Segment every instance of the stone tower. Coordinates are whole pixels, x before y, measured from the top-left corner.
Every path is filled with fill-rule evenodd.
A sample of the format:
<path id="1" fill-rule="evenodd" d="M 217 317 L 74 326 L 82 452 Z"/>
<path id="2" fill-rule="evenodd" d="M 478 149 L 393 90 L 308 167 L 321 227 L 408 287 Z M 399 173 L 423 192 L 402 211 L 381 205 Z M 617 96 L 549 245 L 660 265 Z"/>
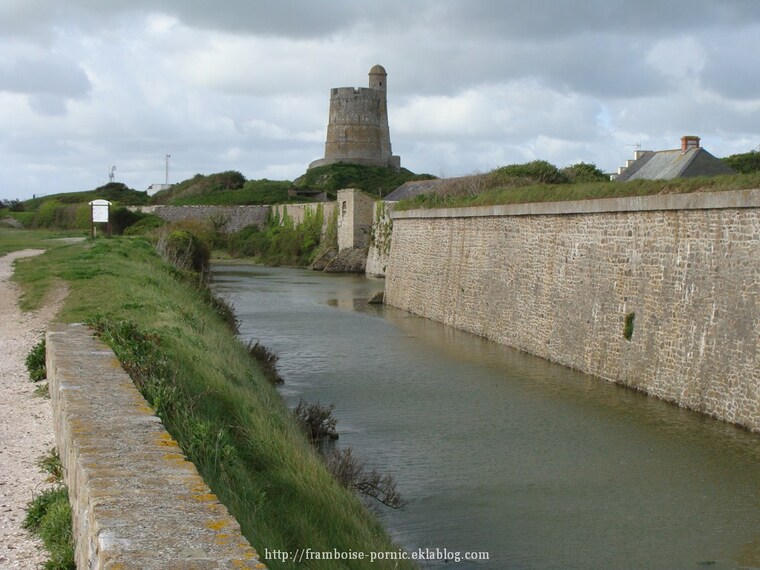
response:
<path id="1" fill-rule="evenodd" d="M 400 157 L 392 155 L 388 123 L 387 104 L 387 72 L 381 65 L 375 65 L 369 70 L 369 88 L 359 88 L 347 87 L 331 89 L 330 107 L 324 158 L 311 162 L 309 168 L 341 162 L 345 163 L 400 168 Z"/>

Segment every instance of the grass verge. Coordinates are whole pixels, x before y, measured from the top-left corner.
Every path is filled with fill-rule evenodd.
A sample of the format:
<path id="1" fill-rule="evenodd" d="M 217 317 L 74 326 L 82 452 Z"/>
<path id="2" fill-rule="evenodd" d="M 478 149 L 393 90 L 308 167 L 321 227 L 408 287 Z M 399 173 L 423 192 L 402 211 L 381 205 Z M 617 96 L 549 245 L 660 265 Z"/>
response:
<path id="1" fill-rule="evenodd" d="M 54 450 L 39 459 L 38 464 L 42 470 L 50 475 L 50 480 L 55 486 L 40 493 L 28 504 L 24 527 L 39 536 L 49 554 L 48 559 L 43 566 L 45 570 L 75 570 L 71 512 L 68 496 L 68 491 L 62 482 L 62 467 L 57 454 Z"/>
<path id="2" fill-rule="evenodd" d="M 4 255 L 13 251 L 25 249 L 45 249 L 66 245 L 62 242 L 54 240 L 58 238 L 81 237 L 85 234 L 81 232 L 55 230 L 30 230 L 0 227 L 0 256 Z"/>
<path id="3" fill-rule="evenodd" d="M 96 325 L 105 341 L 110 344 L 181 446 L 214 492 L 238 520 L 245 535 L 260 552 L 309 548 L 318 551 L 389 551 L 397 549 L 377 520 L 351 492 L 345 490 L 332 478 L 295 423 L 276 390 L 203 293 L 192 284 L 197 281 L 161 261 L 148 241 L 141 238 L 119 238 L 90 241 L 48 251 L 40 256 L 18 261 L 15 276 L 24 289 L 24 306 L 34 308 L 57 278 L 68 282 L 69 294 L 58 318 L 65 322 L 90 322 Z M 311 561 L 311 568 L 335 568 L 334 561 Z M 266 559 L 270 568 L 291 568 L 292 564 Z M 403 560 L 386 567 L 414 567 Z M 348 562 L 343 566 L 361 568 L 361 561 Z"/>
<path id="4" fill-rule="evenodd" d="M 427 194 L 401 201 L 396 205 L 395 210 L 405 210 L 421 208 L 432 208 L 482 206 L 537 202 L 566 201 L 699 192 L 715 192 L 746 189 L 760 188 L 760 173 L 688 178 L 668 180 L 638 180 L 627 182 L 598 182 L 567 184 L 534 184 L 498 187 L 487 189 L 475 195 L 460 195 L 455 192 L 451 195 Z M 484 185 L 488 185 L 488 175 L 484 175 Z"/>

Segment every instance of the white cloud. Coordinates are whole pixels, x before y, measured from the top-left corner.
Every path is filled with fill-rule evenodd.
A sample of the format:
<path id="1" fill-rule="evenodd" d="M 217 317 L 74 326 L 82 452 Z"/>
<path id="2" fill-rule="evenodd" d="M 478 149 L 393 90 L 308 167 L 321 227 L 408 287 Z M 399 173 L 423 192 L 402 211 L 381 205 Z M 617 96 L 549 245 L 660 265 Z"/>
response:
<path id="1" fill-rule="evenodd" d="M 750 150 L 760 144 L 760 76 L 752 71 L 760 65 L 756 42 L 760 29 L 760 3 L 698 0 L 651 1 L 593 0 L 577 4 L 544 0 L 430 0 L 371 3 L 337 0 L 328 4 L 291 0 L 269 3 L 230 0 L 223 5 L 179 0 L 72 0 L 68 2 L 6 0 L 0 4 L 0 163 L 15 165 L 0 171 L 0 198 L 92 188 L 107 181 L 108 166 L 117 164 L 117 178 L 138 189 L 163 179 L 164 154 L 172 153 L 172 179 L 233 168 L 250 177 L 294 178 L 323 153 L 330 87 L 366 85 L 368 67 L 381 62 L 389 72 L 389 113 L 392 143 L 404 166 L 419 171 L 457 175 L 536 158 L 548 159 L 560 166 L 583 160 L 612 171 L 628 157 L 637 141 L 650 148 L 671 148 L 685 133 L 701 135 L 707 149 L 719 156 Z"/>

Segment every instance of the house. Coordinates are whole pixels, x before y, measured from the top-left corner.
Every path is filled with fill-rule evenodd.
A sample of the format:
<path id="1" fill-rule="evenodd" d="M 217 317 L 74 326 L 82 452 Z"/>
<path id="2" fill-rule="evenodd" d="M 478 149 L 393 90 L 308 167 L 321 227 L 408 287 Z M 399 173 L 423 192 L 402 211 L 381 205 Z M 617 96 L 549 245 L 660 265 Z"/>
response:
<path id="1" fill-rule="evenodd" d="M 700 138 L 696 136 L 682 136 L 680 149 L 657 151 L 648 151 L 636 150 L 633 160 L 628 160 L 626 166 L 618 169 L 618 173 L 611 176 L 613 180 L 619 181 L 640 180 L 665 180 L 669 179 L 702 176 L 713 176 L 727 174 L 735 174 L 734 170 L 700 146 Z"/>

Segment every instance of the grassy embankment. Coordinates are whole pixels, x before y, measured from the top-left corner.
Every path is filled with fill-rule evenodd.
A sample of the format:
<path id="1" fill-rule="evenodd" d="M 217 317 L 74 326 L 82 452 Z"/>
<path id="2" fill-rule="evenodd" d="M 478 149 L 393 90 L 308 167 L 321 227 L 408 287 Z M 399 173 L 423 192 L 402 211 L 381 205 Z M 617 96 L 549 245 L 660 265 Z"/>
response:
<path id="1" fill-rule="evenodd" d="M 39 305 L 47 291 L 60 279 L 68 282 L 70 293 L 58 318 L 64 322 L 86 321 L 95 324 L 112 347 L 190 459 L 197 465 L 205 480 L 240 523 L 244 533 L 262 555 L 265 548 L 292 551 L 298 548 L 331 551 L 387 551 L 396 549 L 379 523 L 356 497 L 335 482 L 296 425 L 280 397 L 209 300 L 207 292 L 197 286 L 197 277 L 183 273 L 161 261 L 148 241 L 141 238 L 103 239 L 59 247 L 40 256 L 17 262 L 16 277 L 25 290 L 21 305 L 28 310 Z M 336 568 L 335 562 L 313 562 L 309 568 Z M 292 566 L 268 559 L 271 568 L 288 568 Z M 412 567 L 404 562 L 398 567 Z"/>
<path id="2" fill-rule="evenodd" d="M 398 202 L 397 210 L 498 205 L 537 202 L 565 201 L 698 192 L 714 192 L 760 188 L 760 172 L 710 177 L 699 177 L 669 180 L 639 180 L 627 182 L 604 181 L 572 183 L 539 183 L 530 178 L 506 176 L 498 169 L 487 174 L 479 175 L 478 181 L 455 185 L 447 192 L 419 196 Z"/>
<path id="3" fill-rule="evenodd" d="M 46 249 L 59 246 L 64 244 L 59 241 L 54 241 L 60 238 L 81 237 L 85 235 L 83 232 L 73 231 L 33 230 L 27 230 L 6 228 L 0 227 L 0 256 L 4 255 L 10 252 L 25 249 Z"/>

